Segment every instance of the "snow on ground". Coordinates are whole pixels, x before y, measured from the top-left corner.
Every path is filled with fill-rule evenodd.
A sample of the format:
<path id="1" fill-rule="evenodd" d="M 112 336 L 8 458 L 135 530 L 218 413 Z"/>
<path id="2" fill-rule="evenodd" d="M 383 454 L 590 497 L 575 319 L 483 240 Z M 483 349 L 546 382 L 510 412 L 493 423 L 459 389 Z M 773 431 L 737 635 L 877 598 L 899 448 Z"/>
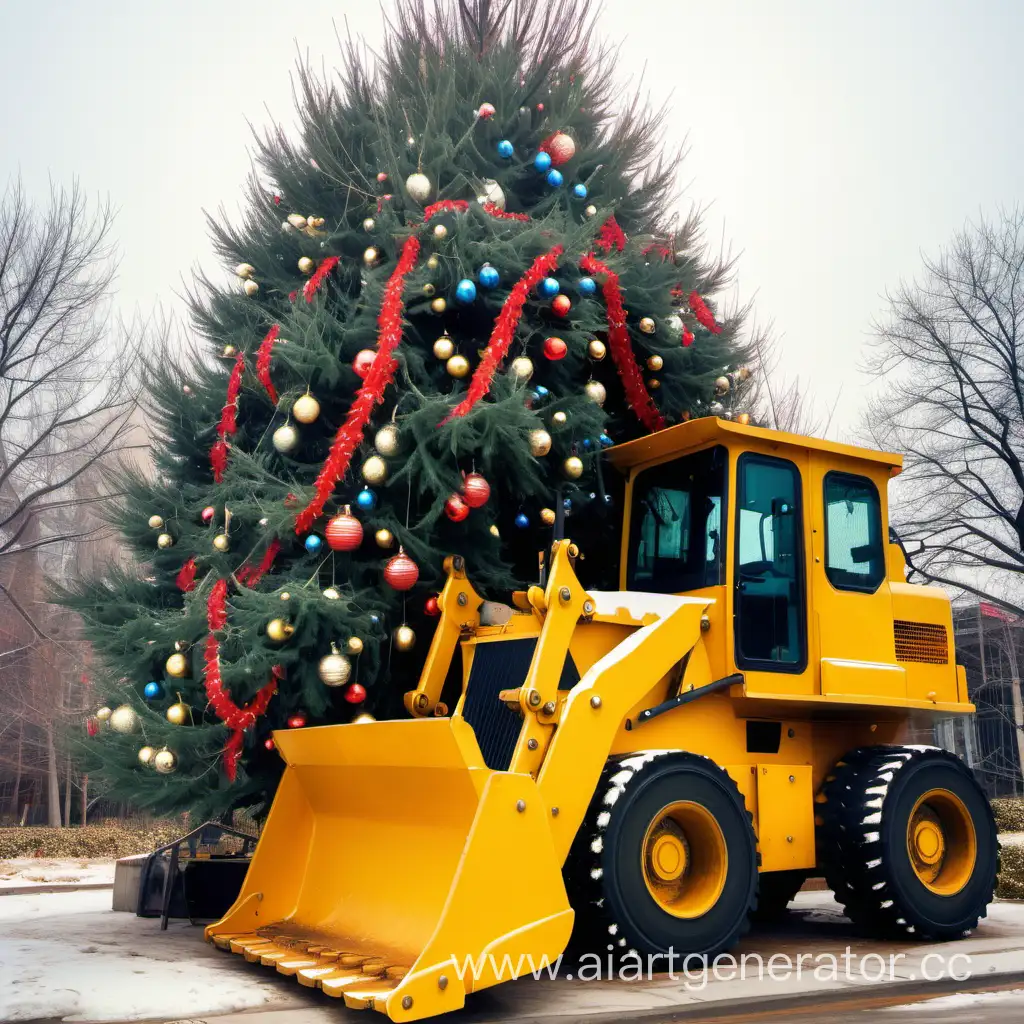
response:
<path id="1" fill-rule="evenodd" d="M 1003 833 L 999 835 L 999 840 L 1001 844 L 1005 846 L 1010 845 L 1024 845 L 1024 832 L 1017 832 L 1015 833 Z"/>
<path id="2" fill-rule="evenodd" d="M 0 889 L 41 884 L 93 884 L 104 883 L 113 884 L 115 865 L 115 860 L 111 858 L 92 859 L 86 858 L 59 859 L 41 858 L 17 858 L 0 861 Z"/>
<path id="3" fill-rule="evenodd" d="M 1024 994 L 1024 988 L 992 992 L 965 992 L 882 1008 L 874 1012 L 897 1012 L 909 1010 L 919 1010 L 923 1007 L 936 1012 L 946 1010 L 960 1010 L 996 1004 L 1003 1002 L 1018 1004 Z"/>
<path id="4" fill-rule="evenodd" d="M 309 997 L 292 979 L 281 978 L 234 955 L 223 953 L 203 941 L 201 929 L 183 921 L 171 921 L 166 932 L 159 931 L 159 920 L 112 912 L 110 890 L 91 890 L 75 892 L 0 896 L 0 1022 L 60 1017 L 72 1021 L 123 1021 L 154 1017 L 168 1019 L 271 1006 L 284 1008 L 306 1005 Z"/>

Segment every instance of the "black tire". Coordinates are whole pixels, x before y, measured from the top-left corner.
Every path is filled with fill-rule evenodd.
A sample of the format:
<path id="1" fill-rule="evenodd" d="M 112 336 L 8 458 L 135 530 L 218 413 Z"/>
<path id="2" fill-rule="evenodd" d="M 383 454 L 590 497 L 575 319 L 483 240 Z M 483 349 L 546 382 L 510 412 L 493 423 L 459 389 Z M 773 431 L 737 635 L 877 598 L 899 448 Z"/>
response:
<path id="1" fill-rule="evenodd" d="M 991 807 L 970 771 L 956 756 L 934 747 L 878 747 L 856 749 L 839 762 L 823 788 L 824 803 L 819 803 L 818 849 L 827 882 L 849 918 L 866 931 L 879 936 L 910 935 L 934 941 L 962 938 L 977 926 L 993 897 L 998 869 L 998 845 Z M 938 894 L 922 880 L 914 866 L 908 840 L 911 817 L 923 797 L 935 789 L 954 795 L 973 825 L 975 855 L 965 872 L 965 881 L 959 891 Z M 960 850 L 965 845 L 953 838 Z"/>
<path id="2" fill-rule="evenodd" d="M 762 873 L 759 877 L 758 905 L 751 918 L 754 924 L 765 924 L 776 923 L 785 917 L 789 904 L 795 897 L 808 877 L 808 871 L 797 869 Z"/>
<path id="3" fill-rule="evenodd" d="M 751 817 L 732 778 L 709 759 L 691 753 L 658 751 L 642 753 L 611 761 L 606 767 L 566 864 L 566 885 L 576 914 L 573 947 L 597 952 L 634 950 L 642 954 L 713 955 L 733 946 L 749 928 L 749 916 L 757 903 L 758 857 Z M 645 881 L 642 848 L 649 829 L 664 808 L 680 800 L 699 805 L 716 823 L 726 844 L 727 859 L 721 891 L 712 906 L 698 917 L 681 918 L 665 910 L 652 896 Z"/>

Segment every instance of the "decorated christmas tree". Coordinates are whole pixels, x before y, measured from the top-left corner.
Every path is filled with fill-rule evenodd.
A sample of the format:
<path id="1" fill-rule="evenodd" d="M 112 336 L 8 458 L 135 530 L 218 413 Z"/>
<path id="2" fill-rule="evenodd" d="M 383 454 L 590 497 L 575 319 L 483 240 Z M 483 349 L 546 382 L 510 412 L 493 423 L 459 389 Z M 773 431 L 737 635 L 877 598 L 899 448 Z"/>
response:
<path id="1" fill-rule="evenodd" d="M 137 558 L 137 568 L 79 582 L 64 597 L 82 613 L 95 653 L 95 686 L 107 699 L 86 724 L 92 770 L 138 806 L 210 814 L 267 800 L 281 772 L 272 730 L 403 714 L 401 695 L 414 684 L 430 641 L 446 554 L 460 553 L 476 589 L 498 600 L 536 580 L 553 537 L 569 535 L 582 547 L 581 576 L 588 586 L 615 587 L 620 509 L 616 480 L 601 458 L 606 447 L 693 416 L 739 414 L 744 370 L 740 315 L 725 316 L 714 299 L 728 269 L 703 253 L 697 218 L 679 219 L 671 207 L 678 160 L 663 150 L 664 117 L 637 103 L 621 105 L 612 51 L 593 44 L 589 5 L 575 0 L 422 4 L 400 0 L 372 66 L 351 47 L 334 82 L 300 67 L 299 137 L 275 129 L 258 142 L 259 173 L 249 183 L 246 214 L 235 228 L 211 219 L 215 249 L 237 276 L 227 288 L 200 280 L 190 303 L 196 344 L 191 358 L 154 364 L 150 391 L 154 468 L 122 472 L 123 498 L 109 515 Z"/>

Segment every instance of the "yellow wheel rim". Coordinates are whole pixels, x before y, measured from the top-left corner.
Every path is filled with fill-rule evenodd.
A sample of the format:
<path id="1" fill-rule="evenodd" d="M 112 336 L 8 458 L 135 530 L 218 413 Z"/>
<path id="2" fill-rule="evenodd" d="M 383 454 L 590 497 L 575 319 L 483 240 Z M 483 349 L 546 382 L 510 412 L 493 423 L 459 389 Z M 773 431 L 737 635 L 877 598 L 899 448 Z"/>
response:
<path id="1" fill-rule="evenodd" d="M 663 910 L 676 917 L 690 919 L 702 916 L 716 904 L 724 888 L 728 864 L 728 851 L 722 830 L 713 814 L 700 804 L 688 801 L 680 801 L 668 805 L 655 815 L 645 834 L 641 850 L 644 880 L 649 893 Z"/>
<path id="2" fill-rule="evenodd" d="M 922 795 L 917 801 L 909 818 L 907 830 L 907 848 L 913 870 L 921 883 L 932 892 L 944 896 L 952 896 L 964 888 L 972 876 L 977 858 L 977 841 L 975 828 L 969 812 L 961 799 L 949 790 L 933 789 Z"/>

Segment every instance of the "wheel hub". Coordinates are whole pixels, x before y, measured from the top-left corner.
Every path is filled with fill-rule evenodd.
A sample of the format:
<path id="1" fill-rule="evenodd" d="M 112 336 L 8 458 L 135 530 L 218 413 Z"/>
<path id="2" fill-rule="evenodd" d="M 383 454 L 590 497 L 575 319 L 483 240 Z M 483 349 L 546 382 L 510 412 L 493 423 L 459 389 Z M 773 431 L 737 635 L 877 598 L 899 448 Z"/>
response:
<path id="1" fill-rule="evenodd" d="M 977 856 L 977 839 L 973 822 L 966 806 L 956 794 L 947 789 L 933 789 L 923 794 L 917 801 L 908 820 L 907 833 L 907 849 L 913 870 L 919 881 L 930 891 L 941 896 L 951 896 L 965 888 L 973 873 Z"/>
<path id="2" fill-rule="evenodd" d="M 941 861 L 945 852 L 945 839 L 940 825 L 930 820 L 919 820 L 915 827 L 914 844 L 916 858 L 924 864 L 933 865 Z"/>
<path id="3" fill-rule="evenodd" d="M 685 840 L 674 833 L 664 832 L 653 841 L 651 852 L 651 868 L 655 875 L 663 882 L 669 882 L 677 880 L 685 873 L 687 865 L 687 856 Z"/>

